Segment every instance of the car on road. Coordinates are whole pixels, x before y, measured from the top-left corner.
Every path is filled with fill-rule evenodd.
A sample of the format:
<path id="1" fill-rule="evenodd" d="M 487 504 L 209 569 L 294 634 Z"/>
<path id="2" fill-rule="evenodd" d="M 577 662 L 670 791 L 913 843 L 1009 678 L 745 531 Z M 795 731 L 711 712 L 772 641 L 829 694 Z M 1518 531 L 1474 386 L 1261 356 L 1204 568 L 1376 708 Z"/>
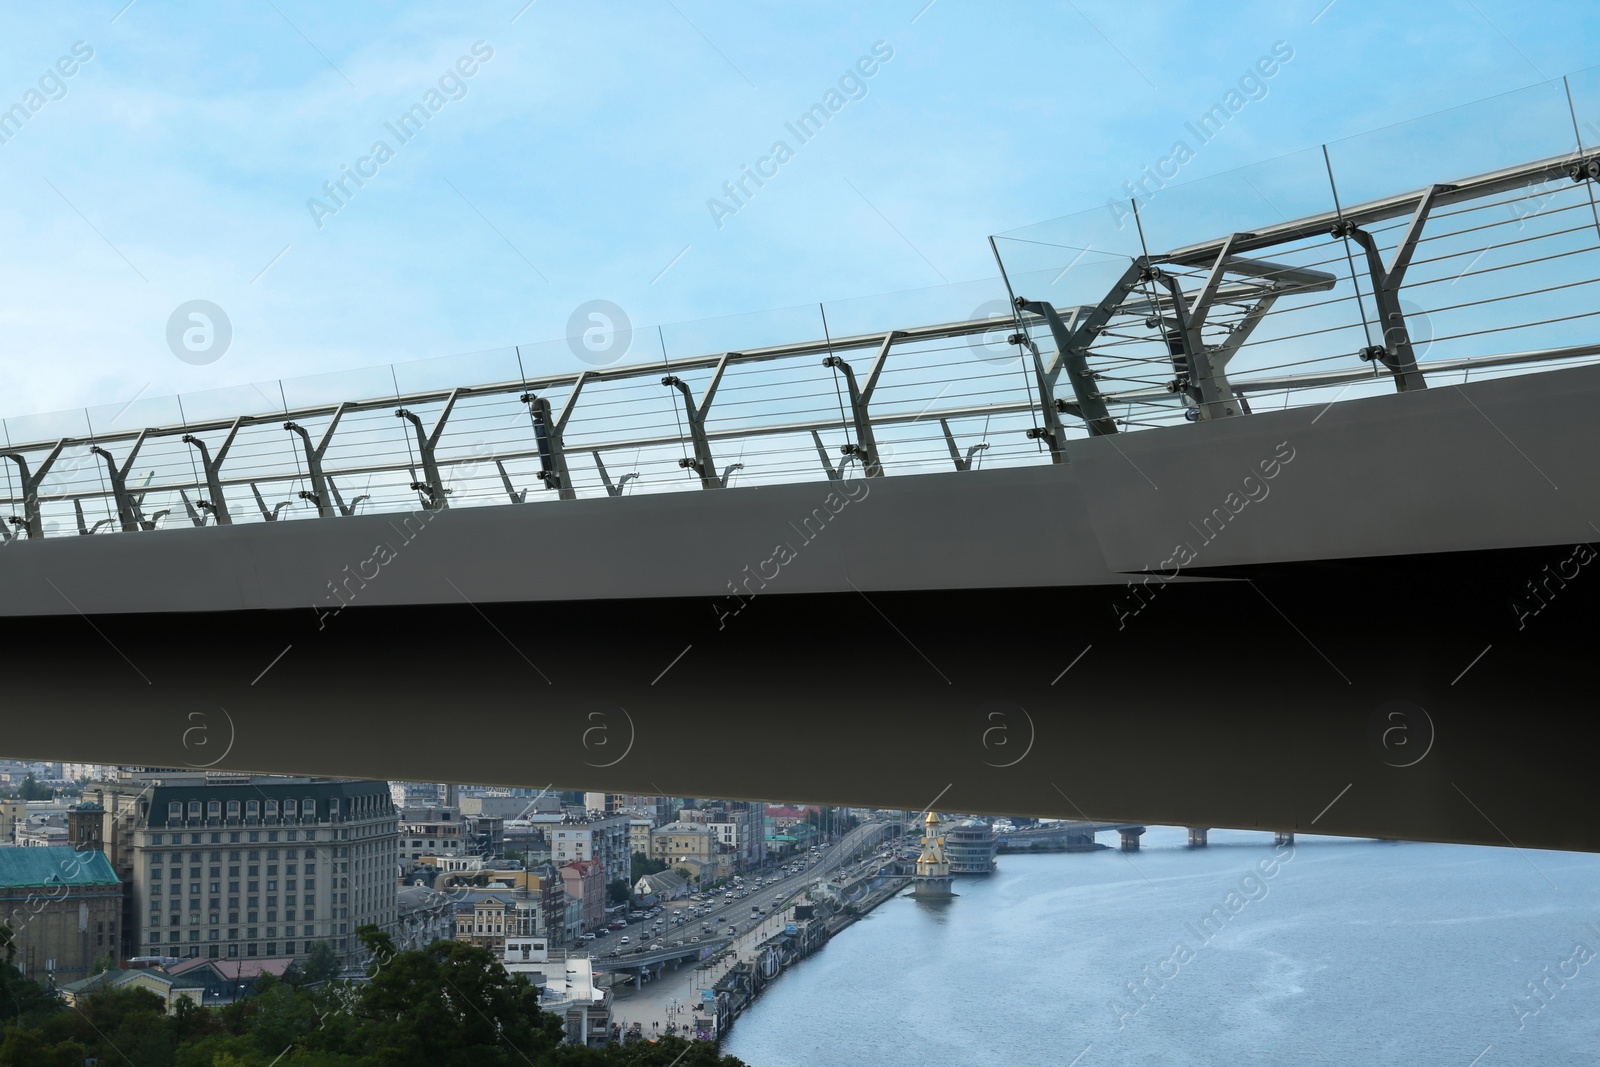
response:
<path id="1" fill-rule="evenodd" d="M 627 935 L 621 937 L 619 943 L 623 945 L 629 944 L 631 939 Z"/>
<path id="2" fill-rule="evenodd" d="M 581 935 L 581 940 L 587 942 L 594 941 L 596 937 L 595 933 L 585 933 Z"/>
<path id="3" fill-rule="evenodd" d="M 694 936 L 689 939 L 691 943 L 697 943 L 701 940 L 698 936 Z"/>
<path id="4" fill-rule="evenodd" d="M 735 935 L 739 932 L 735 926 L 729 926 L 727 929 L 727 933 L 730 935 Z"/>

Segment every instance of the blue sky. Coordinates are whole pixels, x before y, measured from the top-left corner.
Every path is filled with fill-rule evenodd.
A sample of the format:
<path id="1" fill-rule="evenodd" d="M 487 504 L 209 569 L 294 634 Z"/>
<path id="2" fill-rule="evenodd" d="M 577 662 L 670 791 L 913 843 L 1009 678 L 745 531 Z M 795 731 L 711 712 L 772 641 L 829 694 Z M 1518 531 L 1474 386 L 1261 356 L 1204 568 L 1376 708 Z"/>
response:
<path id="1" fill-rule="evenodd" d="M 574 308 L 595 298 L 614 301 L 641 327 L 994 278 L 988 235 L 1103 204 L 1168 154 L 1185 129 L 1280 43 L 1293 51 L 1222 131 L 1182 165 L 1186 181 L 1555 78 L 1600 62 L 1600 12 L 1583 4 L 1529 9 L 1506 0 L 1443 0 L 1435 3 L 985 4 L 948 0 L 842 4 L 589 3 L 517 0 L 468 6 L 315 5 L 294 0 L 219 5 L 115 1 L 0 14 L 0 109 L 49 98 L 0 144 L 0 413 L 18 415 L 561 338 Z M 197 298 L 222 306 L 234 332 L 224 357 L 198 367 L 175 358 L 165 339 L 174 308 Z M 833 89 L 843 105 L 804 143 L 788 127 Z M 403 142 L 386 126 L 439 89 L 425 126 Z M 582 368 L 560 345 L 529 349 L 530 372 Z M 723 187 L 759 164 L 770 176 L 735 204 Z M 356 166 L 372 175 L 335 203 L 323 186 Z M 949 290 L 947 317 L 966 317 L 982 284 Z M 50 77 L 79 41 L 93 55 Z M 378 140 L 393 153 L 380 165 L 370 158 Z"/>

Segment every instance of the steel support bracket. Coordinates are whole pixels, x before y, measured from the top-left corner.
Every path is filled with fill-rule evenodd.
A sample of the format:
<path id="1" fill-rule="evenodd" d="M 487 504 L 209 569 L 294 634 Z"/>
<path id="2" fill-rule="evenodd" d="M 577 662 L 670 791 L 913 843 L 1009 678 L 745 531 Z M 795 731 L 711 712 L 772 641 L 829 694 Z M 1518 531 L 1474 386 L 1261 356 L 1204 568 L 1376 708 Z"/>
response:
<path id="1" fill-rule="evenodd" d="M 256 483 L 252 482 L 250 487 L 259 510 L 265 521 L 276 521 L 283 509 L 291 505 L 294 501 L 290 500 L 281 501 L 269 509 Z"/>
<path id="2" fill-rule="evenodd" d="M 1205 345 L 1202 332 L 1225 275 L 1231 266 L 1232 247 L 1241 235 L 1236 233 L 1225 239 L 1201 287 L 1191 300 L 1186 302 L 1178 278 L 1164 271 L 1156 280 L 1170 291 L 1185 366 L 1179 370 L 1179 376 L 1187 378 L 1187 395 L 1195 402 L 1198 421 L 1209 421 L 1238 415 L 1241 410 L 1226 379 L 1225 364 L 1236 349 L 1231 349 L 1221 358 Z"/>
<path id="3" fill-rule="evenodd" d="M 331 441 L 338 424 L 349 404 L 345 402 L 338 405 L 318 444 L 313 446 L 308 431 L 297 423 L 290 421 L 283 424 L 284 430 L 297 434 L 302 440 L 312 491 L 301 494 L 302 498 L 310 500 L 316 507 L 320 518 L 335 517 L 337 513 L 327 487 L 322 468 L 322 460 Z M 262 514 L 268 514 L 265 505 L 261 502 Z M 275 519 L 278 508 L 271 513 Z"/>
<path id="4" fill-rule="evenodd" d="M 397 409 L 395 415 L 411 423 L 415 434 L 424 472 L 424 480 L 410 487 L 424 494 L 423 509 L 437 511 L 448 509 L 448 490 L 444 487 L 435 456 L 435 449 L 460 392 L 459 388 L 450 392 L 431 432 L 425 433 L 420 417 L 406 408 Z M 352 513 L 345 510 L 340 505 L 340 511 L 347 515 Z"/>
<path id="5" fill-rule="evenodd" d="M 591 454 L 609 497 L 615 497 L 622 496 L 627 483 L 640 477 L 638 472 L 630 472 L 623 475 L 613 484 L 600 453 L 592 450 Z"/>
<path id="6" fill-rule="evenodd" d="M 1136 286 L 1143 263 L 1142 259 L 1128 269 L 1105 299 L 1094 308 L 1075 312 L 1070 326 L 1062 320 L 1054 306 L 1047 302 L 1016 298 L 1017 308 L 1044 318 L 1055 342 L 1056 352 L 1048 364 L 1044 363 L 1036 347 L 1032 345 L 1041 408 L 1048 424 L 1053 420 L 1059 426 L 1054 399 L 1054 387 L 1062 372 L 1066 374 L 1090 436 L 1105 436 L 1118 431 L 1100 394 L 1087 361 L 1088 349 L 1097 335 Z M 1058 453 L 1059 444 L 1051 446 L 1053 455 Z M 1056 434 L 1057 443 L 1065 439 Z"/>
<path id="7" fill-rule="evenodd" d="M 986 450 L 990 447 L 988 442 L 981 442 L 967 448 L 964 457 L 958 446 L 946 418 L 940 418 L 939 420 L 950 455 L 956 471 L 963 472 L 971 470 L 973 461 L 977 453 Z"/>
<path id="8" fill-rule="evenodd" d="M 142 494 L 137 497 L 127 491 L 126 478 L 149 431 L 145 429 L 141 432 L 132 445 L 123 464 L 119 467 L 109 451 L 97 445 L 90 446 L 90 452 L 101 457 L 105 462 L 112 487 L 118 520 L 124 532 L 136 532 L 146 528 L 141 510 Z"/>
<path id="9" fill-rule="evenodd" d="M 717 474 L 714 459 L 704 427 L 705 419 L 730 359 L 739 353 L 726 353 L 719 360 L 700 402 L 696 404 L 688 384 L 674 374 L 662 378 L 661 385 L 680 390 L 682 397 L 695 455 L 693 460 L 685 458 L 679 461 L 680 467 L 694 471 L 700 477 L 704 489 L 720 489 L 725 487 L 725 480 Z"/>
<path id="10" fill-rule="evenodd" d="M 1069 411 L 1082 417 L 1082 409 L 1077 405 L 1068 405 L 1054 398 L 1051 378 L 1044 364 L 1038 348 L 1030 339 L 1025 339 L 1025 345 L 1031 354 L 1038 397 L 1038 401 L 1044 424 L 1042 428 L 1031 429 L 1026 433 L 1029 439 L 1041 439 L 1045 441 L 1050 452 L 1053 464 L 1067 463 L 1065 447 L 1066 437 L 1065 427 L 1059 416 Z M 1111 430 L 1106 432 L 1115 432 L 1114 422 Z M 1108 423 L 1110 415 L 1104 415 Z"/>
<path id="11" fill-rule="evenodd" d="M 849 363 L 834 354 L 823 359 L 823 366 L 842 373 L 846 381 L 856 439 L 844 454 L 855 459 L 862 464 L 864 477 L 877 477 L 883 474 L 882 462 L 870 419 L 870 404 L 894 340 L 899 335 L 898 331 L 890 331 L 884 338 L 864 381 L 859 384 Z"/>
<path id="12" fill-rule="evenodd" d="M 553 414 L 548 400 L 531 391 L 522 394 L 519 399 L 528 405 L 533 418 L 535 437 L 541 460 L 541 469 L 538 475 L 548 489 L 556 489 L 559 499 L 572 500 L 576 497 L 564 448 L 564 431 L 574 411 L 582 388 L 591 378 L 590 372 L 584 371 L 576 378 L 559 414 Z"/>
<path id="13" fill-rule="evenodd" d="M 1404 277 L 1430 212 L 1439 195 L 1455 187 L 1447 185 L 1432 185 L 1421 195 L 1388 265 L 1384 264 L 1374 238 L 1358 226 L 1342 223 L 1334 228 L 1335 235 L 1353 238 L 1363 249 L 1367 262 L 1384 343 L 1362 352 L 1362 358 L 1379 361 L 1391 371 L 1398 391 L 1410 391 L 1426 388 L 1426 381 L 1418 366 L 1399 299 Z"/>
<path id="14" fill-rule="evenodd" d="M 199 501 L 198 507 L 214 516 L 217 525 L 232 524 L 220 480 L 220 469 L 244 421 L 241 417 L 234 420 L 214 457 L 210 453 L 204 441 L 191 434 L 185 434 L 181 440 L 198 451 L 211 499 Z"/>
<path id="15" fill-rule="evenodd" d="M 31 472 L 26 457 L 18 452 L 0 453 L 0 458 L 10 459 L 18 465 L 23 492 L 24 514 L 20 528 L 25 530 L 29 540 L 43 538 L 42 522 L 38 498 L 38 488 L 66 446 L 66 439 L 60 439 L 51 449 L 36 469 Z"/>
<path id="16" fill-rule="evenodd" d="M 515 504 L 520 504 L 526 502 L 527 490 L 520 491 L 516 490 L 502 460 L 496 458 L 495 463 L 504 488 L 511 502 Z"/>

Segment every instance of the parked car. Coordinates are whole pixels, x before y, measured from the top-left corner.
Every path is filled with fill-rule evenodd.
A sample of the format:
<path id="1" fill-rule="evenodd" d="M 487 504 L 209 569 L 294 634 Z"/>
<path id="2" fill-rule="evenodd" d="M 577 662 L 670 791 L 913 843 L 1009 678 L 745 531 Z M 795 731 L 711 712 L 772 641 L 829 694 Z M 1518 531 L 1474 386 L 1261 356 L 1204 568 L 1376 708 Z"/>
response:
<path id="1" fill-rule="evenodd" d="M 586 942 L 595 940 L 596 936 L 594 933 L 585 933 L 581 935 L 581 940 Z"/>

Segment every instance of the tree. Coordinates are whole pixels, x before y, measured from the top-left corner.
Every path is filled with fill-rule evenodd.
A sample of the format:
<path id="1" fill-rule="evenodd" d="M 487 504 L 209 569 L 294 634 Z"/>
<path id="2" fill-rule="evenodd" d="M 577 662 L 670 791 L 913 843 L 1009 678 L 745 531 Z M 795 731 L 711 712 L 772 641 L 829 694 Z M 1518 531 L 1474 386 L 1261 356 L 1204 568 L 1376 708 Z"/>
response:
<path id="1" fill-rule="evenodd" d="M 504 850 L 504 858 L 509 861 L 525 862 L 526 857 L 524 853 L 519 850 L 508 848 Z"/>
<path id="2" fill-rule="evenodd" d="M 665 860 L 651 858 L 643 853 L 637 852 L 631 854 L 630 867 L 630 881 L 636 884 L 640 877 L 651 874 L 659 873 L 667 869 L 667 864 Z"/>
<path id="3" fill-rule="evenodd" d="M 365 985 L 356 1008 L 359 1048 L 373 1063 L 438 1067 L 502 1067 L 543 1062 L 563 1039 L 560 1019 L 539 1010 L 536 991 L 523 975 L 509 975 L 489 951 L 463 942 L 439 941 L 425 949 L 400 953 Z"/>
<path id="4" fill-rule="evenodd" d="M 40 783 L 30 773 L 25 776 L 20 788 L 20 796 L 23 801 L 45 799 L 51 799 L 54 795 L 54 791 Z"/>
<path id="5" fill-rule="evenodd" d="M 357 927 L 356 932 L 357 938 L 370 955 L 367 971 L 369 977 L 377 973 L 395 957 L 396 953 L 392 937 L 378 926 L 371 924 L 365 924 Z"/>
<path id="6" fill-rule="evenodd" d="M 696 873 L 690 868 L 681 866 L 673 869 L 673 873 L 684 879 L 685 883 L 691 885 L 696 881 Z"/>
<path id="7" fill-rule="evenodd" d="M 618 879 L 607 884 L 606 891 L 608 903 L 612 905 L 621 905 L 630 904 L 632 899 L 630 885 L 626 880 Z"/>
<path id="8" fill-rule="evenodd" d="M 314 942 L 310 947 L 301 969 L 304 979 L 308 984 L 324 981 L 336 975 L 339 970 L 339 963 L 331 942 L 323 940 Z"/>

